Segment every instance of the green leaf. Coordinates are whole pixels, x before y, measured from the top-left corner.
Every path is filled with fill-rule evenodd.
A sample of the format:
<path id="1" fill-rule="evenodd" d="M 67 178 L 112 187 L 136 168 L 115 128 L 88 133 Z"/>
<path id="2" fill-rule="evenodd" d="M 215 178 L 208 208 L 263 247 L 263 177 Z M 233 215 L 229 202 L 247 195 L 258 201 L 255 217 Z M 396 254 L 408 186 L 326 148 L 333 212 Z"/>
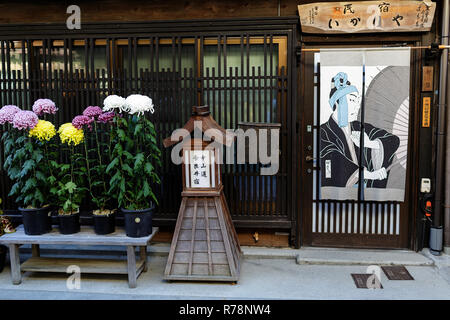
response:
<path id="1" fill-rule="evenodd" d="M 127 137 L 125 131 L 123 129 L 119 129 L 117 130 L 118 138 L 122 141 L 126 140 Z"/>
<path id="2" fill-rule="evenodd" d="M 36 163 L 38 163 L 42 160 L 44 156 L 40 150 L 36 150 L 34 151 L 33 152 L 32 159 L 35 160 Z"/>
<path id="3" fill-rule="evenodd" d="M 73 204 L 71 200 L 69 199 L 68 199 L 64 202 L 63 206 L 63 210 L 66 212 L 70 212 L 72 208 Z"/>
<path id="4" fill-rule="evenodd" d="M 50 176 L 47 178 L 47 182 L 51 185 L 53 185 L 56 181 L 56 176 L 55 178 L 52 174 L 52 176 Z"/>
<path id="5" fill-rule="evenodd" d="M 30 194 L 26 196 L 25 197 L 23 201 L 26 206 L 28 204 L 33 200 L 34 196 L 33 194 Z"/>
<path id="6" fill-rule="evenodd" d="M 23 159 L 26 153 L 24 148 L 21 148 L 17 150 L 13 157 L 13 161 L 17 160 L 18 159 Z"/>
<path id="7" fill-rule="evenodd" d="M 133 158 L 133 156 L 130 152 L 126 151 L 123 151 L 123 154 L 127 159 L 128 160 Z"/>
<path id="8" fill-rule="evenodd" d="M 145 159 L 145 157 L 143 153 L 138 153 L 135 158 L 134 169 L 135 170 L 136 170 L 141 166 L 142 166 Z"/>
<path id="9" fill-rule="evenodd" d="M 56 161 L 52 160 L 48 162 L 50 163 L 50 165 L 54 168 L 58 168 L 59 166 L 59 165 Z"/>
<path id="10" fill-rule="evenodd" d="M 134 131 L 134 136 L 138 135 L 142 130 L 142 124 L 137 124 Z"/>
<path id="11" fill-rule="evenodd" d="M 8 176 L 9 176 L 11 180 L 15 180 L 20 173 L 20 169 L 16 167 L 11 167 L 13 168 L 10 168 L 8 172 Z"/>
<path id="12" fill-rule="evenodd" d="M 27 192 L 31 189 L 37 186 L 37 182 L 35 178 L 31 178 L 26 181 L 24 186 L 21 191 L 22 193 L 26 193 Z"/>
<path id="13" fill-rule="evenodd" d="M 64 164 L 60 166 L 60 169 L 63 174 L 64 172 L 69 170 L 70 169 L 70 165 L 68 164 Z"/>
<path id="14" fill-rule="evenodd" d="M 77 187 L 77 185 L 71 181 L 70 181 L 65 184 L 65 188 L 71 195 L 73 192 Z"/>
<path id="15" fill-rule="evenodd" d="M 11 187 L 11 189 L 8 195 L 8 196 L 12 196 L 18 192 L 21 188 L 20 189 L 20 184 L 21 183 L 17 182 Z"/>
<path id="16" fill-rule="evenodd" d="M 20 177 L 24 177 L 35 165 L 35 164 L 34 160 L 30 160 L 32 159 L 25 161 L 21 172 L 20 175 Z"/>
<path id="17" fill-rule="evenodd" d="M 119 158 L 114 158 L 110 163 L 106 169 L 105 173 L 106 172 L 107 173 L 114 167 L 119 163 Z"/>
<path id="18" fill-rule="evenodd" d="M 23 136 L 21 136 L 16 139 L 16 144 L 20 144 L 24 142 L 25 140 L 26 142 L 27 137 Z"/>
<path id="19" fill-rule="evenodd" d="M 45 182 L 47 181 L 47 179 L 43 172 L 39 171 L 36 171 L 35 174 L 36 179 L 40 181 Z"/>
<path id="20" fill-rule="evenodd" d="M 120 189 L 121 193 L 124 193 L 126 189 L 125 180 L 126 179 L 122 179 L 120 183 Z"/>
<path id="21" fill-rule="evenodd" d="M 38 189 L 37 188 L 34 194 L 34 198 L 38 200 L 41 204 L 45 204 L 44 203 L 45 200 L 43 195 L 42 192 Z"/>
<path id="22" fill-rule="evenodd" d="M 131 167 L 127 164 L 125 164 L 122 166 L 122 170 L 126 171 L 130 176 L 133 176 L 133 171 Z"/>
<path id="23" fill-rule="evenodd" d="M 121 179 L 121 172 L 119 171 L 118 170 L 110 180 L 110 183 L 111 187 L 115 186 L 117 182 Z"/>
<path id="24" fill-rule="evenodd" d="M 150 187 L 147 181 L 145 180 L 144 179 L 143 190 L 144 197 L 148 197 L 151 191 Z"/>
<path id="25" fill-rule="evenodd" d="M 154 168 L 152 164 L 149 162 L 148 161 L 145 165 L 145 168 L 144 169 L 146 173 L 150 175 L 152 172 Z"/>
<path id="26" fill-rule="evenodd" d="M 28 151 L 30 153 L 34 152 L 33 151 L 33 144 L 31 142 L 27 142 L 24 146 L 26 151 Z"/>

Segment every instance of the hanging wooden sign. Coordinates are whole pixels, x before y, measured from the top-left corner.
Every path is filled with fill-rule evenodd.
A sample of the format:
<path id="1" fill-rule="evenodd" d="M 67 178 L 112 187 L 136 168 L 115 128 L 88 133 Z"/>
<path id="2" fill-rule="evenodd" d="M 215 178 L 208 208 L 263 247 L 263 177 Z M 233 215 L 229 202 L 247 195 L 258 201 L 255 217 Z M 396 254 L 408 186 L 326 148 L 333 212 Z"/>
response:
<path id="1" fill-rule="evenodd" d="M 429 31 L 433 22 L 436 4 L 427 0 L 425 1 L 368 1 L 313 3 L 298 6 L 301 26 L 304 33 L 361 33 L 384 32 L 412 32 Z"/>
<path id="2" fill-rule="evenodd" d="M 433 91 L 433 73 L 434 69 L 433 66 L 423 66 L 422 79 L 422 91 L 426 92 Z"/>

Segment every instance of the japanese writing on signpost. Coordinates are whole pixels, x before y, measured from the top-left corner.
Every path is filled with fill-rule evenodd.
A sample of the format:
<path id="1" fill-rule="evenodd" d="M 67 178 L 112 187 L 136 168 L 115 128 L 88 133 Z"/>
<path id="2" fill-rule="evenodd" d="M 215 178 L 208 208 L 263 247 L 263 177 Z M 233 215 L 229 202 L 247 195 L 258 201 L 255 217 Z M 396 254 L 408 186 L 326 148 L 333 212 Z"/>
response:
<path id="1" fill-rule="evenodd" d="M 207 188 L 211 187 L 210 172 L 210 166 L 211 158 L 210 160 L 211 152 L 208 150 L 190 150 L 190 177 L 191 181 L 190 186 L 196 188 Z"/>
<path id="2" fill-rule="evenodd" d="M 354 2 L 344 2 L 314 3 L 298 6 L 302 31 L 306 33 L 347 33 L 370 32 L 393 32 L 416 31 L 426 31 L 430 30 L 434 16 L 436 4 L 430 1 L 356 1 Z"/>

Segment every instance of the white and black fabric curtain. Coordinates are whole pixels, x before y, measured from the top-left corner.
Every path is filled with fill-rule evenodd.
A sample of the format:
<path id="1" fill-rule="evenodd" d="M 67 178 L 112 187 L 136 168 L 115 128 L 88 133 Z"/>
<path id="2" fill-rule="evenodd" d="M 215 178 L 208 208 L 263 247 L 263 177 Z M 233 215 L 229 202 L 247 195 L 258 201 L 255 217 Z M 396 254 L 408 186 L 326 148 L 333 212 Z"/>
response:
<path id="1" fill-rule="evenodd" d="M 405 48 L 371 49 L 360 49 L 320 50 L 320 145 L 321 199 L 340 200 L 398 201 L 404 201 L 408 145 L 410 74 L 410 48 Z"/>

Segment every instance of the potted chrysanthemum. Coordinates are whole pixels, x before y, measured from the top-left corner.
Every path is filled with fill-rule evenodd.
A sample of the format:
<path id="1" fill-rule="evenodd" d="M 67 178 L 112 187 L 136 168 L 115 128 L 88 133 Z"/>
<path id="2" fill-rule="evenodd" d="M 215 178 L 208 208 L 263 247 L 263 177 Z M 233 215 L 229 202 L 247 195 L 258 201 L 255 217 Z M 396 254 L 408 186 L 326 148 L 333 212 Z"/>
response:
<path id="1" fill-rule="evenodd" d="M 72 122 L 73 126 L 79 129 L 83 129 L 85 136 L 84 151 L 88 188 L 94 208 L 92 212 L 94 229 L 97 234 L 108 234 L 115 231 L 115 211 L 113 208 L 112 198 L 109 192 L 109 177 L 105 170 L 110 160 L 111 150 L 112 145 L 111 134 L 112 127 L 111 123 L 114 117 L 114 112 L 103 112 L 101 108 L 97 106 L 88 106 L 83 112 L 83 114 L 75 117 Z"/>
<path id="2" fill-rule="evenodd" d="M 152 185 L 161 183 L 154 167 L 160 164 L 160 157 L 161 153 L 157 146 L 157 140 L 155 128 L 151 121 L 144 116 L 149 112 L 154 113 L 154 107 L 151 99 L 147 96 L 134 94 L 125 99 L 115 95 L 107 97 L 104 101 L 104 106 L 103 110 L 107 112 L 114 111 L 120 115 L 115 116 L 112 136 L 114 143 L 111 160 L 106 170 L 111 176 L 109 184 L 111 195 L 115 196 L 124 218 L 126 234 L 132 237 L 140 237 L 149 235 L 152 231 L 152 219 L 157 199 L 152 189 Z"/>
<path id="3" fill-rule="evenodd" d="M 56 198 L 55 202 L 58 208 L 59 230 L 61 234 L 72 234 L 80 231 L 79 211 L 80 205 L 87 190 L 84 184 L 84 178 L 86 171 L 83 162 L 83 156 L 79 149 L 79 145 L 83 143 L 84 139 L 84 134 L 82 129 L 78 129 L 70 123 L 65 123 L 59 127 L 58 132 L 63 147 L 62 151 L 66 156 L 66 161 L 58 164 L 58 173 L 56 185 L 50 191 Z"/>
<path id="4" fill-rule="evenodd" d="M 53 138 L 56 133 L 54 125 L 48 121 L 39 119 L 37 115 L 53 114 L 58 110 L 52 101 L 47 99 L 45 107 L 38 112 L 20 110 L 17 106 L 7 105 L 0 110 L 0 123 L 7 127 L 3 136 L 4 149 L 7 156 L 4 163 L 4 168 L 13 184 L 8 196 L 14 196 L 16 201 L 19 205 L 19 210 L 22 214 L 25 233 L 31 235 L 40 235 L 51 230 L 50 212 L 52 199 L 49 189 L 56 180 L 53 174 L 55 163 L 55 156 Z"/>

